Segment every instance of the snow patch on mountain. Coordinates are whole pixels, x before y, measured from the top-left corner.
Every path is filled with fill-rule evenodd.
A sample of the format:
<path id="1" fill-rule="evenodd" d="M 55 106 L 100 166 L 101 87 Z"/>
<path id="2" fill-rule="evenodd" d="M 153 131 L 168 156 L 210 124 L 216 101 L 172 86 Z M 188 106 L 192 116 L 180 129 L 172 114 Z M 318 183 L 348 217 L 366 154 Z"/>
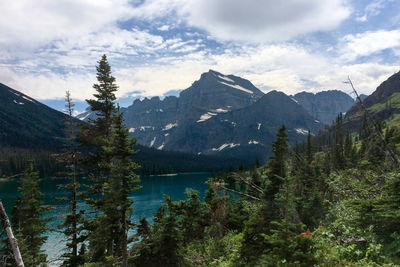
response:
<path id="1" fill-rule="evenodd" d="M 261 126 L 261 123 L 258 123 L 257 130 L 260 130 Z"/>
<path id="2" fill-rule="evenodd" d="M 35 101 L 34 100 L 29 98 L 22 95 L 21 97 L 26 100 L 31 101 L 29 102 L 35 103 Z"/>
<path id="3" fill-rule="evenodd" d="M 221 108 L 219 108 L 215 110 L 215 112 L 220 113 L 224 113 L 228 112 L 228 110 Z"/>
<path id="4" fill-rule="evenodd" d="M 20 97 L 21 95 L 18 93 L 14 92 L 10 90 L 8 91 Z"/>
<path id="5" fill-rule="evenodd" d="M 91 115 L 91 112 L 87 111 L 85 114 L 85 112 L 80 114 L 79 119 L 83 121 Z"/>
<path id="6" fill-rule="evenodd" d="M 295 103 L 299 104 L 297 100 L 295 98 L 291 97 L 291 101 L 292 99 Z"/>
<path id="7" fill-rule="evenodd" d="M 217 115 L 217 113 L 209 112 L 206 113 L 202 115 L 201 115 L 199 120 L 197 120 L 197 123 L 203 122 L 207 120 L 216 115 Z"/>
<path id="8" fill-rule="evenodd" d="M 223 82 L 218 82 L 220 83 L 233 88 L 243 91 L 250 94 L 254 94 L 253 93 L 252 91 L 245 88 L 239 85 L 234 84 L 236 85 L 234 85 Z"/>
<path id="9" fill-rule="evenodd" d="M 134 133 L 136 129 L 137 128 L 130 128 L 129 131 L 130 133 Z"/>
<path id="10" fill-rule="evenodd" d="M 146 129 L 153 129 L 154 131 L 155 127 L 151 126 L 140 126 L 139 129 L 141 131 L 146 131 Z"/>
<path id="11" fill-rule="evenodd" d="M 150 143 L 150 147 L 154 147 L 153 146 L 156 140 L 156 137 L 154 137 Z"/>
<path id="12" fill-rule="evenodd" d="M 220 151 L 224 149 L 230 147 L 228 148 L 232 148 L 241 145 L 239 144 L 231 143 L 227 143 L 222 145 L 218 148 L 212 148 L 213 151 Z"/>
<path id="13" fill-rule="evenodd" d="M 234 83 L 235 81 L 226 76 L 221 75 L 217 75 L 217 77 L 231 83 Z"/>
<path id="14" fill-rule="evenodd" d="M 259 144 L 259 142 L 255 140 L 249 140 L 248 144 Z"/>
<path id="15" fill-rule="evenodd" d="M 308 130 L 306 130 L 302 128 L 296 128 L 295 130 L 298 134 L 307 135 L 308 134 Z"/>
<path id="16" fill-rule="evenodd" d="M 165 144 L 164 143 L 163 141 L 162 145 L 161 145 L 156 149 L 161 150 L 163 149 Z"/>
<path id="17" fill-rule="evenodd" d="M 26 103 L 15 101 L 17 100 L 14 100 L 12 101 L 16 104 L 23 105 Z"/>
<path id="18" fill-rule="evenodd" d="M 165 126 L 162 130 L 165 131 L 172 129 L 173 127 L 177 127 L 178 125 L 178 123 L 176 122 L 174 123 L 170 123 Z"/>

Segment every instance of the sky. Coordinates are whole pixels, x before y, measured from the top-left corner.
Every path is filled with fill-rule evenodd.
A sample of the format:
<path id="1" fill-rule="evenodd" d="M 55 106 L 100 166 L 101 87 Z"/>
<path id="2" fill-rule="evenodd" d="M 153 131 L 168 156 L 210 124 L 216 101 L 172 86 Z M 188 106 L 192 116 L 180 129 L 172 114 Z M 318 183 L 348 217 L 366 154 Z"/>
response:
<path id="1" fill-rule="evenodd" d="M 83 108 L 83 101 L 91 97 L 95 90 L 91 87 L 96 81 L 96 65 L 102 55 L 106 54 L 119 87 L 117 94 L 122 100 L 122 105 L 128 105 L 134 98 L 169 95 L 189 87 L 204 72 L 210 69 L 248 79 L 262 91 L 276 90 L 291 94 L 303 91 L 315 92 L 336 89 L 349 93 L 349 86 L 343 83 L 349 75 L 359 93 L 371 94 L 380 83 L 399 70 L 400 48 L 400 1 L 396 0 L 216 0 L 18 0 L 9 1 L 0 0 L 0 82 L 56 108 L 62 103 L 66 90 L 70 91 L 74 100 L 78 103 L 78 110 Z"/>

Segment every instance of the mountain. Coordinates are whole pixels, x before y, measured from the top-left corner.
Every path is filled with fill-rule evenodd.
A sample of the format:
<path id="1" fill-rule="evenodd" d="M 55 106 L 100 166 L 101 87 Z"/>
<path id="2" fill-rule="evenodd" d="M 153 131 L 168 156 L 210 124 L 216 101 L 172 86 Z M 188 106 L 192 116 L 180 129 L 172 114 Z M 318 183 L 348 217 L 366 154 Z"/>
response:
<path id="1" fill-rule="evenodd" d="M 362 100 L 364 105 L 373 119 L 376 120 L 384 121 L 387 126 L 400 126 L 400 72 L 398 72 L 389 77 L 386 81 L 382 82 L 371 95 L 367 96 Z M 355 103 L 344 116 L 343 123 L 343 128 L 344 132 L 359 133 L 362 127 L 364 119 L 364 111 L 360 104 L 361 103 Z M 315 144 L 322 146 L 330 142 L 330 140 L 334 140 L 335 128 L 333 124 L 332 126 L 328 127 L 319 133 L 314 139 Z"/>
<path id="2" fill-rule="evenodd" d="M 233 75 L 224 75 L 211 69 L 209 72 L 202 74 L 199 80 L 194 82 L 192 86 L 181 92 L 179 99 L 179 109 L 183 111 L 194 107 L 206 110 L 220 109 L 231 110 L 245 107 L 255 102 L 264 95 L 264 94 L 249 81 Z"/>
<path id="3" fill-rule="evenodd" d="M 360 94 L 359 97 L 360 97 L 362 101 L 368 97 L 368 95 L 364 94 Z"/>
<path id="4" fill-rule="evenodd" d="M 22 172 L 28 160 L 35 159 L 35 165 L 40 170 L 42 175 L 50 176 L 55 174 L 58 169 L 52 154 L 61 150 L 64 146 L 64 142 L 66 135 L 64 121 L 69 117 L 65 114 L 55 110 L 18 91 L 0 83 L 0 176 L 5 175 L 11 175 Z M 132 157 L 143 167 L 138 171 L 142 174 L 153 174 L 198 171 L 204 171 L 211 172 L 226 169 L 237 166 L 241 163 L 250 166 L 254 161 L 240 159 L 229 156 L 228 157 L 197 155 L 179 152 L 157 150 L 153 148 L 137 145 L 134 150 L 140 151 Z M 169 104 L 168 99 L 162 103 Z M 82 121 L 76 120 L 76 123 L 82 123 Z M 167 107 L 163 106 L 167 112 Z"/>
<path id="5" fill-rule="evenodd" d="M 396 124 L 400 124 L 400 72 L 398 72 L 389 77 L 386 81 L 382 82 L 372 94 L 366 97 L 363 101 L 364 105 L 375 119 L 378 119 L 382 121 L 386 121 L 387 125 Z M 354 129 L 358 128 L 361 124 L 363 119 L 363 111 L 359 103 L 357 103 L 348 111 L 345 117 L 345 123 L 349 129 Z"/>
<path id="6" fill-rule="evenodd" d="M 331 90 L 329 91 L 325 91 L 319 92 L 315 94 L 306 92 L 298 93 L 292 97 L 315 118 L 325 124 L 330 126 L 334 122 L 336 118 L 339 113 L 346 113 L 352 106 L 355 102 L 349 95 L 341 91 L 335 90 Z"/>
<path id="7" fill-rule="evenodd" d="M 0 146 L 4 147 L 6 146 L 24 148 L 47 149 L 59 149 L 62 145 L 62 140 L 65 134 L 64 129 L 64 121 L 68 116 L 47 106 L 37 101 L 26 95 L 0 83 Z"/>
<path id="8" fill-rule="evenodd" d="M 180 93 L 179 97 L 171 96 L 167 97 L 162 100 L 158 97 L 146 98 L 142 100 L 136 99 L 131 106 L 123 109 L 125 121 L 132 135 L 137 138 L 139 144 L 160 150 L 177 151 L 187 153 L 207 155 L 227 155 L 240 158 L 265 159 L 270 150 L 271 143 L 275 138 L 276 131 L 283 123 L 287 126 L 292 142 L 303 140 L 310 129 L 314 134 L 324 126 L 317 121 L 302 107 L 287 95 L 275 91 L 265 94 L 258 89 L 249 81 L 233 75 L 225 75 L 210 69 L 188 88 Z M 94 115 L 90 111 L 80 116 L 88 118 Z"/>
<path id="9" fill-rule="evenodd" d="M 202 115 L 199 120 L 192 122 L 184 127 L 176 127 L 170 135 L 171 141 L 163 145 L 167 149 L 185 151 L 192 153 L 238 155 L 238 157 L 251 157 L 265 161 L 271 149 L 271 143 L 275 140 L 277 130 L 285 123 L 291 143 L 303 140 L 308 133 L 308 129 L 315 133 L 322 128 L 322 124 L 318 122 L 306 112 L 307 111 L 282 92 L 273 91 L 266 94 L 252 105 L 243 108 L 225 112 L 221 112 L 211 116 L 207 116 L 210 112 Z"/>
<path id="10" fill-rule="evenodd" d="M 259 90 L 249 81 L 233 75 L 224 75 L 215 71 L 211 70 L 202 74 L 199 80 L 194 82 L 190 87 L 180 93 L 179 97 L 171 96 L 167 97 L 162 100 L 158 97 L 154 97 L 150 99 L 146 98 L 142 100 L 136 99 L 131 106 L 123 109 L 126 124 L 130 129 L 132 136 L 135 136 L 140 144 L 160 149 L 177 150 L 187 152 L 193 152 L 187 149 L 176 149 L 172 144 L 176 138 L 174 134 L 175 130 L 179 127 L 178 133 L 183 129 L 187 129 L 190 125 L 199 121 L 204 121 L 220 113 L 224 113 L 251 105 L 263 96 L 263 93 Z M 83 115 L 89 118 L 92 114 L 88 113 Z"/>

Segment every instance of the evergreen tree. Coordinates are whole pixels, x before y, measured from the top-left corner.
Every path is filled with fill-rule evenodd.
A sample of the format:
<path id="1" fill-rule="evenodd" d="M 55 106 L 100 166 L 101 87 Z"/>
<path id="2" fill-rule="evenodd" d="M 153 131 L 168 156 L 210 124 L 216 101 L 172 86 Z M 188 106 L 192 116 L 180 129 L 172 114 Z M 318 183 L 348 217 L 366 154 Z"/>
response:
<path id="1" fill-rule="evenodd" d="M 246 263 L 254 265 L 261 255 L 266 245 L 266 240 L 264 236 L 270 234 L 270 222 L 281 219 L 281 214 L 278 212 L 279 208 L 276 201 L 279 197 L 279 193 L 283 186 L 288 173 L 287 159 L 289 151 L 288 136 L 286 131 L 286 127 L 284 125 L 278 130 L 276 140 L 272 144 L 272 150 L 273 154 L 267 164 L 267 172 L 264 189 L 264 202 L 250 216 L 249 220 L 246 221 L 243 233 L 243 242 L 240 254 Z"/>
<path id="2" fill-rule="evenodd" d="M 286 130 L 286 128 L 283 124 L 282 127 L 278 130 L 277 137 L 276 141 L 272 143 L 272 150 L 273 154 L 270 158 L 268 165 L 270 171 L 269 176 L 269 182 L 267 185 L 265 192 L 267 199 L 273 199 L 275 195 L 279 190 L 283 182 L 284 177 L 286 177 L 287 173 L 287 159 L 289 150 L 288 137 Z"/>
<path id="3" fill-rule="evenodd" d="M 174 205 L 170 197 L 164 196 L 167 203 L 162 206 L 154 215 L 154 224 L 152 228 L 151 235 L 143 234 L 146 232 L 142 232 L 141 236 L 143 241 L 134 246 L 133 252 L 135 255 L 132 261 L 138 266 L 151 267 L 155 266 L 176 267 L 183 266 L 183 258 L 180 252 L 181 244 L 181 234 L 178 228 L 178 218 L 174 210 Z"/>
<path id="4" fill-rule="evenodd" d="M 344 152 L 344 147 L 343 143 L 344 139 L 343 130 L 343 117 L 341 112 L 337 117 L 336 119 L 335 128 L 335 136 L 334 143 L 332 149 L 332 155 L 333 167 L 336 169 L 344 169 L 345 165 Z"/>
<path id="5" fill-rule="evenodd" d="M 77 190 L 80 186 L 76 180 L 77 172 L 77 158 L 75 130 L 75 126 L 73 120 L 73 109 L 74 105 L 71 98 L 69 91 L 66 91 L 66 112 L 69 116 L 65 122 L 67 129 L 67 134 L 68 138 L 67 143 L 67 148 L 65 152 L 57 156 L 60 161 L 64 163 L 67 170 L 65 174 L 70 180 L 70 183 L 62 186 L 70 192 L 70 196 L 67 197 L 69 207 L 68 210 L 69 212 L 62 223 L 59 227 L 62 229 L 64 234 L 67 238 L 67 252 L 62 255 L 64 259 L 63 266 L 68 266 L 75 267 L 84 264 L 83 256 L 78 254 L 78 245 L 83 242 L 84 236 L 80 234 L 83 229 L 82 222 L 82 217 L 83 211 L 77 211 Z"/>
<path id="6" fill-rule="evenodd" d="M 309 129 L 307 137 L 306 150 L 306 156 L 307 162 L 309 165 L 312 161 L 312 148 L 311 137 L 311 133 Z"/>
<path id="7" fill-rule="evenodd" d="M 112 136 L 112 129 L 115 109 L 115 100 L 116 98 L 114 92 L 118 89 L 115 83 L 115 79 L 111 74 L 111 68 L 107 60 L 106 55 L 103 55 L 97 66 L 97 83 L 92 86 L 97 92 L 93 95 L 95 99 L 86 100 L 90 107 L 97 117 L 93 119 L 89 119 L 89 124 L 83 124 L 79 125 L 80 131 L 78 135 L 78 140 L 86 153 L 86 156 L 82 162 L 86 168 L 91 184 L 85 198 L 86 201 L 96 213 L 96 214 L 85 221 L 85 226 L 88 237 L 91 241 L 90 246 L 90 256 L 92 261 L 97 261 L 107 256 L 113 255 L 114 251 L 114 239 L 108 231 L 104 232 L 104 229 L 97 229 L 101 225 L 97 219 L 99 215 L 111 218 L 111 214 L 107 214 L 107 210 L 105 206 L 105 185 L 111 173 L 111 163 L 113 155 L 105 151 L 105 147 L 109 144 Z"/>
<path id="8" fill-rule="evenodd" d="M 211 217 L 211 213 L 209 208 L 205 202 L 201 202 L 198 191 L 192 190 L 193 191 L 187 192 L 188 198 L 185 200 L 174 203 L 174 212 L 179 218 L 179 228 L 182 234 L 182 239 L 184 244 L 188 243 L 191 240 L 202 240 L 204 236 L 204 231 L 206 226 L 209 226 L 209 218 Z"/>
<path id="9" fill-rule="evenodd" d="M 30 162 L 29 166 L 21 179 L 21 182 L 18 191 L 21 195 L 15 199 L 15 205 L 11 211 L 12 217 L 12 223 L 16 231 L 16 236 L 18 240 L 22 257 L 26 266 L 37 266 L 42 263 L 45 263 L 47 255 L 41 247 L 48 238 L 44 235 L 47 230 L 46 224 L 52 218 L 45 218 L 44 214 L 47 209 L 42 200 L 43 194 L 40 192 L 39 185 L 40 180 L 37 172 L 34 171 L 33 162 Z"/>
<path id="10" fill-rule="evenodd" d="M 119 112 L 119 108 L 115 116 L 112 136 L 110 141 L 104 148 L 105 152 L 112 157 L 111 163 L 109 167 L 111 171 L 110 176 L 104 187 L 104 205 L 105 207 L 104 212 L 105 220 L 109 224 L 106 226 L 99 225 L 99 227 L 105 227 L 108 231 L 109 238 L 113 240 L 113 256 L 118 257 L 122 257 L 123 266 L 127 266 L 127 261 L 128 231 L 131 227 L 132 223 L 130 219 L 132 212 L 132 208 L 133 200 L 129 199 L 130 194 L 133 190 L 141 188 L 135 184 L 139 182 L 139 177 L 133 172 L 140 166 L 131 160 L 131 156 L 136 152 L 132 148 L 136 143 L 136 139 L 130 139 L 128 130 L 123 123 L 123 114 Z"/>
<path id="11" fill-rule="evenodd" d="M 110 139 L 112 131 L 113 115 L 115 108 L 115 103 L 116 97 L 114 93 L 118 88 L 115 83 L 115 78 L 111 74 L 111 68 L 107 60 L 106 55 L 103 55 L 96 68 L 97 70 L 97 78 L 98 82 L 92 86 L 98 92 L 94 94 L 95 99 L 90 99 L 86 100 L 92 110 L 95 114 L 96 118 L 88 120 L 89 124 L 84 124 L 78 125 L 80 129 L 78 136 L 78 140 L 81 144 L 82 148 L 86 151 L 87 156 L 83 161 L 89 174 L 89 178 L 93 181 L 93 185 L 89 193 L 93 196 L 98 194 L 102 194 L 102 188 L 105 177 L 107 177 L 110 171 L 108 168 L 110 161 L 110 156 L 104 152 L 103 148 L 108 140 Z M 99 209 L 101 205 L 101 199 L 92 198 L 88 201 L 95 209 Z"/>

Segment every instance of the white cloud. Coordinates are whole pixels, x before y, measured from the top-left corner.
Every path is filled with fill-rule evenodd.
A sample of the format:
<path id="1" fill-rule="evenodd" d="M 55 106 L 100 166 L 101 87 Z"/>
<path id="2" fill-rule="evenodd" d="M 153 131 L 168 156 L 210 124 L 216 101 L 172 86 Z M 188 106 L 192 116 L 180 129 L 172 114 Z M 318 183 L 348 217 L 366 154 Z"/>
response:
<path id="1" fill-rule="evenodd" d="M 100 0 L 96 1 L 84 0 L 40 0 L 36 1 L 24 0 L 17 1 L 0 1 L 0 8 L 2 14 L 0 17 L 0 49 L 11 51 L 14 53 L 27 54 L 42 46 L 48 45 L 50 43 L 57 40 L 74 39 L 79 39 L 88 34 L 98 31 L 115 24 L 119 21 L 129 19 L 132 8 L 129 4 L 129 0 Z"/>
<path id="2" fill-rule="evenodd" d="M 34 3 L 28 0 L 0 2 L 2 13 L 0 20 L 0 81 L 35 98 L 42 99 L 61 98 L 66 90 L 71 90 L 73 97 L 82 100 L 93 95 L 92 85 L 95 81 L 95 66 L 101 55 L 106 52 L 119 88 L 118 96 L 125 96 L 134 91 L 140 91 L 143 96 L 161 95 L 170 90 L 185 89 L 205 71 L 215 69 L 227 74 L 234 74 L 248 79 L 264 91 L 275 89 L 291 94 L 302 90 L 313 91 L 344 88 L 342 81 L 349 75 L 354 78 L 361 92 L 370 92 L 388 75 L 398 67 L 381 63 L 356 64 L 352 61 L 388 48 L 398 48 L 400 41 L 400 31 L 380 31 L 349 35 L 342 38 L 340 44 L 329 51 L 316 52 L 302 44 L 277 42 L 317 31 L 334 29 L 351 13 L 346 0 L 288 0 L 284 1 L 260 0 L 235 1 L 231 0 L 150 0 L 132 6 L 130 0 L 60 0 L 56 3 L 50 0 L 39 0 Z M 156 33 L 139 28 L 121 28 L 118 23 L 133 18 L 147 20 L 150 29 L 159 29 Z M 220 41 L 207 48 L 203 30 L 210 32 L 208 38 Z M 169 31 L 170 25 L 183 31 L 173 36 L 162 31 Z M 339 51 L 334 56 L 332 51 Z"/>
<path id="3" fill-rule="evenodd" d="M 193 0 L 189 1 L 185 0 L 148 0 L 134 10 L 135 16 L 145 19 L 153 19 L 161 14 L 170 14 L 174 12 L 178 14 L 181 19 L 190 25 L 207 31 L 215 38 L 219 40 L 227 40 L 259 42 L 270 42 L 286 40 L 302 35 L 318 31 L 331 30 L 338 26 L 342 21 L 348 17 L 350 13 L 350 9 L 347 4 L 347 0 L 297 0 L 275 1 L 270 0 L 266 1 L 254 0 L 239 1 L 225 0 Z"/>
<path id="4" fill-rule="evenodd" d="M 368 20 L 368 18 L 372 16 L 376 16 L 380 14 L 382 9 L 385 7 L 385 3 L 390 2 L 392 1 L 390 0 L 376 0 L 374 1 L 373 1 L 366 6 L 364 10 L 364 14 L 362 16 L 356 17 L 356 20 L 360 22 L 364 22 Z"/>
<path id="5" fill-rule="evenodd" d="M 248 79 L 261 89 L 265 91 L 274 89 L 291 94 L 301 91 L 317 91 L 335 89 L 343 90 L 348 93 L 350 89 L 343 82 L 349 74 L 360 93 L 370 93 L 393 72 L 398 71 L 398 66 L 375 63 L 354 64 L 342 62 L 340 58 L 317 54 L 298 45 L 287 45 L 265 45 L 233 47 L 220 54 L 203 51 L 190 52 L 179 57 L 172 56 L 150 61 L 145 64 L 138 64 L 130 66 L 116 66 L 112 63 L 117 59 L 110 58 L 110 63 L 115 77 L 119 86 L 118 97 L 125 96 L 134 91 L 140 91 L 142 96 L 151 96 L 162 95 L 170 90 L 184 89 L 190 86 L 201 74 L 209 69 L 214 69 L 226 74 L 234 74 Z M 71 90 L 73 97 L 82 100 L 90 97 L 94 92 L 92 85 L 95 81 L 94 61 L 90 70 L 76 71 L 63 75 L 52 72 L 38 73 L 32 73 L 3 66 L 0 70 L 0 81 L 35 98 L 42 99 L 52 99 L 62 97 L 66 89 Z M 180 39 L 169 43 L 180 43 Z"/>
<path id="6" fill-rule="evenodd" d="M 170 27 L 169 25 L 164 25 L 157 28 L 159 31 L 168 31 Z"/>
<path id="7" fill-rule="evenodd" d="M 368 56 L 386 49 L 388 49 L 400 47 L 400 30 L 393 30 L 389 31 L 385 30 L 381 30 L 377 31 L 371 31 L 363 33 L 354 34 L 347 35 L 342 38 L 340 46 L 340 50 L 341 58 L 347 61 L 351 61 L 363 56 Z"/>

